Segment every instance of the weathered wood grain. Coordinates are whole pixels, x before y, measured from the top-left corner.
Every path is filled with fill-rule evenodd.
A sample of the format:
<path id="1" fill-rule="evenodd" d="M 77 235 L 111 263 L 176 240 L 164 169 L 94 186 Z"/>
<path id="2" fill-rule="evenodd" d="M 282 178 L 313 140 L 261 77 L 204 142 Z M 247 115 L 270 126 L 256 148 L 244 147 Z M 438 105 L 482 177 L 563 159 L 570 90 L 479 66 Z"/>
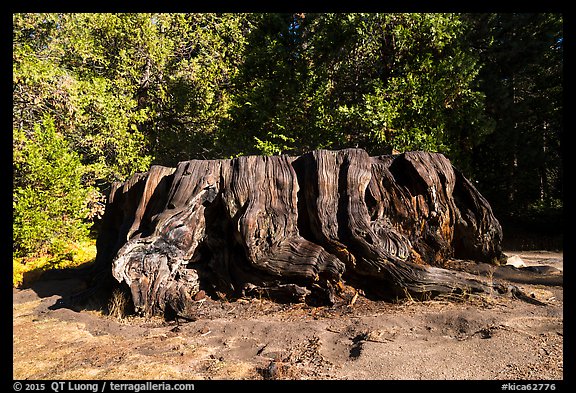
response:
<path id="1" fill-rule="evenodd" d="M 186 317 L 198 291 L 229 298 L 255 295 L 295 301 L 333 302 L 344 281 L 383 297 L 406 295 L 426 296 L 457 291 L 486 291 L 492 288 L 474 276 L 446 269 L 445 261 L 451 258 L 466 258 L 495 264 L 501 256 L 502 230 L 488 203 L 465 177 L 441 153 L 409 152 L 398 155 L 371 157 L 362 149 L 346 149 L 341 151 L 318 150 L 299 156 L 249 156 L 223 160 L 193 160 L 179 163 L 177 168 L 154 166 L 146 173 L 136 175 L 112 188 L 98 242 L 97 267 L 109 270 L 116 280 L 129 286 L 136 309 L 149 314 L 170 313 Z"/>

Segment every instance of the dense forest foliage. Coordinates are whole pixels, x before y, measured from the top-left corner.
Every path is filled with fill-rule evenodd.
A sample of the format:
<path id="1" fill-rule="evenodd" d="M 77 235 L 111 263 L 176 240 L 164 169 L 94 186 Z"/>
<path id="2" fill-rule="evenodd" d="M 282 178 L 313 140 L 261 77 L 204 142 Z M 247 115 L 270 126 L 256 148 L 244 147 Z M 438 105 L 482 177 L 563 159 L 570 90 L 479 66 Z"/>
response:
<path id="1" fill-rule="evenodd" d="M 253 154 L 299 154 L 315 149 L 363 148 L 373 155 L 412 150 L 441 151 L 468 176 L 493 205 L 497 217 L 505 223 L 558 230 L 562 211 L 562 107 L 563 22 L 561 14 L 379 14 L 375 13 L 237 14 L 13 14 L 13 252 L 15 257 L 65 253 L 70 243 L 89 237 L 90 229 L 97 223 L 111 183 L 156 164 L 171 166 L 182 160 L 222 158 Z"/>

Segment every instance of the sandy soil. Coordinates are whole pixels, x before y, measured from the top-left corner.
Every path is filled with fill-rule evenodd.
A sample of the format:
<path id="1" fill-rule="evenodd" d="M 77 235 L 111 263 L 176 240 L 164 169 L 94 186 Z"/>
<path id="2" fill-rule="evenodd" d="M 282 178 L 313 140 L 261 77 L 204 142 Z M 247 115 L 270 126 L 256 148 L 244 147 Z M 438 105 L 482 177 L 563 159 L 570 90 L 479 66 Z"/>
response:
<path id="1" fill-rule="evenodd" d="M 558 286 L 518 285 L 523 289 L 548 305 L 541 306 L 504 296 L 490 295 L 455 301 L 443 299 L 421 302 L 409 300 L 398 303 L 388 303 L 350 294 L 332 307 L 277 304 L 264 299 L 243 299 L 232 302 L 223 302 L 205 298 L 197 303 L 197 321 L 179 323 L 136 317 L 117 319 L 94 310 L 74 311 L 70 309 L 53 307 L 59 298 L 79 288 L 77 279 L 40 282 L 31 289 L 13 290 L 13 379 L 139 379 L 154 380 L 177 379 L 335 379 L 339 380 L 378 379 L 389 380 L 448 379 L 559 380 L 563 378 L 563 288 Z M 562 269 L 563 253 L 506 251 L 507 255 L 518 255 L 529 265 L 548 265 Z"/>

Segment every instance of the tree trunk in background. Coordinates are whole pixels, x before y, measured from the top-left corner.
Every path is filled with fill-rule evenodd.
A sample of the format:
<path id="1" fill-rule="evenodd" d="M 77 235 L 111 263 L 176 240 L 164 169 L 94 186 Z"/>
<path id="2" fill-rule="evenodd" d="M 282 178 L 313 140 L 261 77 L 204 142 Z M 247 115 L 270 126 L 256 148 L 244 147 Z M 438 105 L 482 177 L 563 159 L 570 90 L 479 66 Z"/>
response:
<path id="1" fill-rule="evenodd" d="M 446 269 L 448 258 L 463 258 L 495 263 L 502 255 L 500 246 L 502 231 L 487 202 L 467 179 L 440 153 L 410 152 L 398 155 L 371 157 L 361 148 L 337 151 L 318 150 L 299 156 L 248 156 L 225 160 L 193 160 L 179 163 L 177 168 L 154 166 L 147 173 L 135 175 L 122 184 L 115 184 L 110 195 L 98 243 L 97 269 L 111 272 L 115 279 L 129 286 L 136 309 L 147 314 L 170 313 L 186 317 L 196 294 L 201 291 L 230 298 L 254 295 L 268 296 L 280 300 L 330 304 L 342 288 L 343 282 L 383 298 L 402 296 L 433 296 L 441 293 L 489 291 L 491 287 L 470 275 Z"/>

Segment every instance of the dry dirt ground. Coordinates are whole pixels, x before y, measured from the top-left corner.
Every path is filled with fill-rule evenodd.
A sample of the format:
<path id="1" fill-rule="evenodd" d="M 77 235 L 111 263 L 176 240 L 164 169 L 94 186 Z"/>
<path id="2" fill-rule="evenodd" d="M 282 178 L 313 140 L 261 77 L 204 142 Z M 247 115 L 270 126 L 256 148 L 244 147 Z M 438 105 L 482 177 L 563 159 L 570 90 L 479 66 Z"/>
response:
<path id="1" fill-rule="evenodd" d="M 62 379 L 149 380 L 248 379 L 415 380 L 450 379 L 563 380 L 563 288 L 559 286 L 517 285 L 548 305 L 540 306 L 506 296 L 489 295 L 454 301 L 443 299 L 419 302 L 409 299 L 396 304 L 371 300 L 363 296 L 349 297 L 332 307 L 278 304 L 264 299 L 243 299 L 232 302 L 217 301 L 207 298 L 197 302 L 198 320 L 190 322 L 167 322 L 158 318 L 129 317 L 118 319 L 93 310 L 74 311 L 70 309 L 52 307 L 63 296 L 78 288 L 78 280 L 40 281 L 33 289 L 13 290 L 13 379 Z M 562 270 L 563 253 L 506 251 L 507 256 L 517 254 L 529 265 L 549 265 Z"/>

